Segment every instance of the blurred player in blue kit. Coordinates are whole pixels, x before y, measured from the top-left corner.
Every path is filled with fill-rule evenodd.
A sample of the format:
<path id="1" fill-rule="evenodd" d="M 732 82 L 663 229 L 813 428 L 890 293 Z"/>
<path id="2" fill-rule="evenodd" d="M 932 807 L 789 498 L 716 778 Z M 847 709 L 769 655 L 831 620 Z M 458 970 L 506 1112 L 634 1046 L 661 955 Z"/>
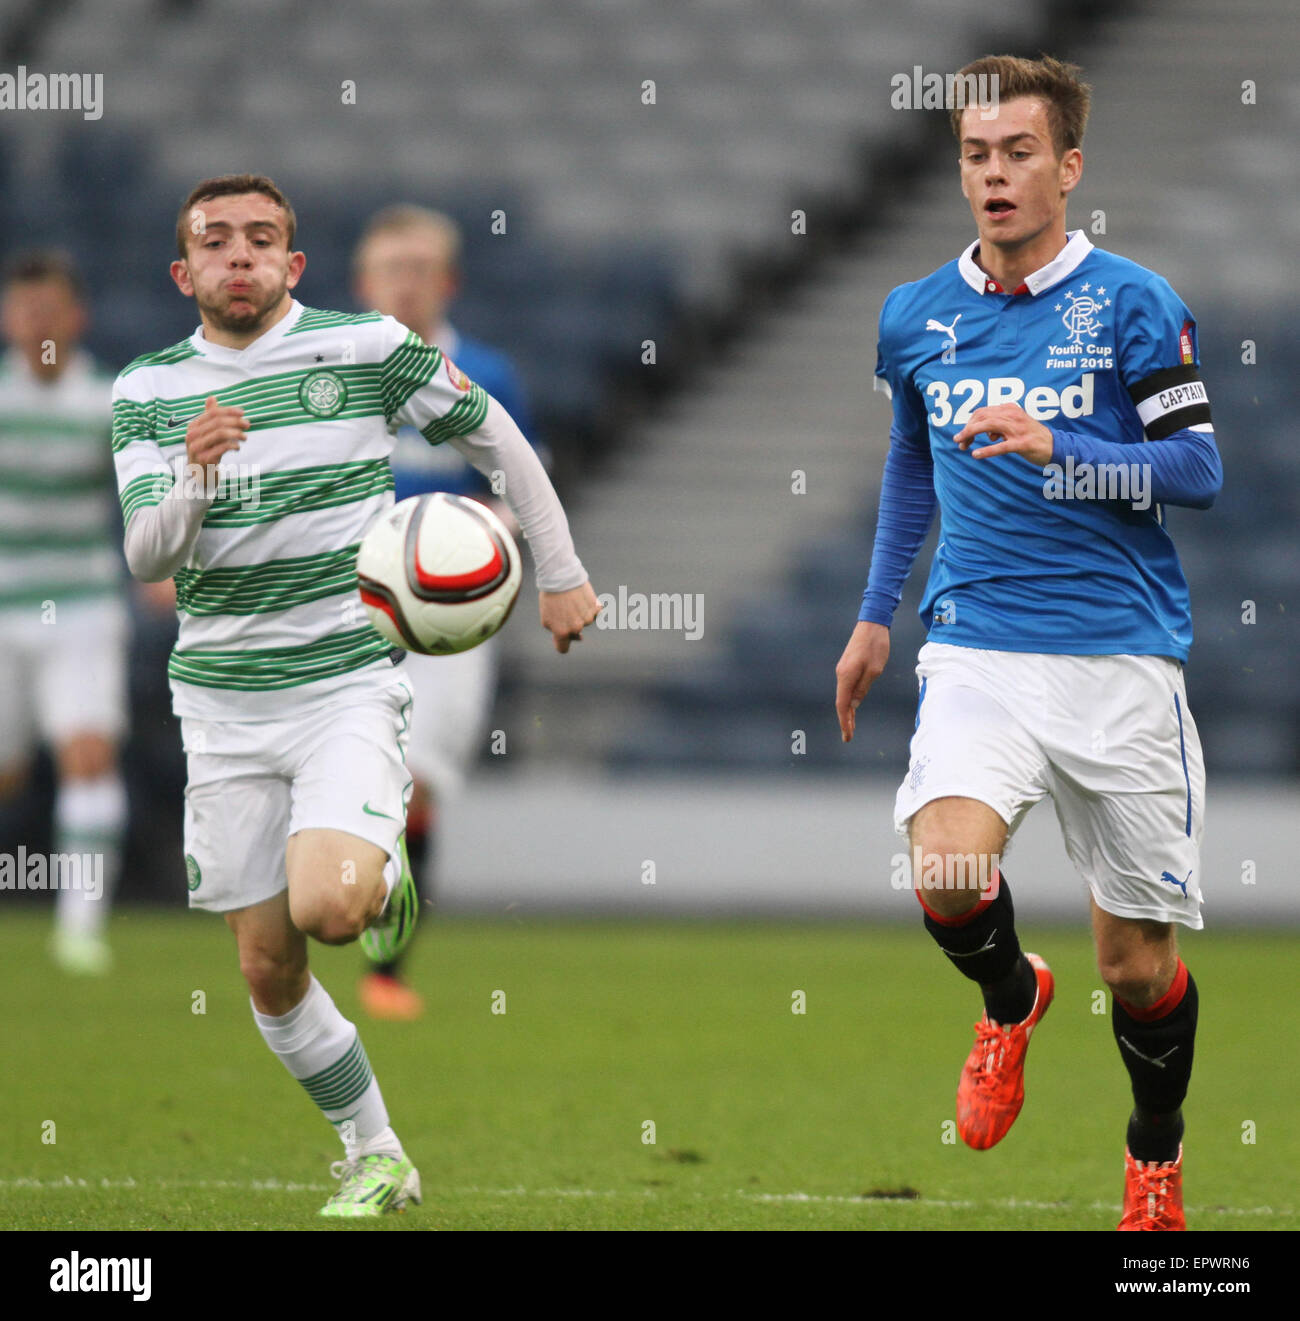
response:
<path id="1" fill-rule="evenodd" d="M 1066 203 L 1081 177 L 1090 92 L 1074 65 L 986 56 L 957 75 L 996 79 L 997 102 L 953 108 L 962 183 L 979 235 L 958 259 L 888 295 L 880 316 L 877 385 L 892 399 L 893 417 L 871 567 L 858 623 L 837 667 L 837 711 L 844 740 L 854 737 L 856 708 L 888 661 L 891 618 L 937 507 L 941 534 L 921 606 L 930 634 L 918 657 L 919 703 L 908 771 L 896 797 L 895 828 L 911 838 L 914 880 L 926 928 L 957 969 L 980 986 L 985 1007 L 957 1089 L 957 1132 L 975 1150 L 1001 1142 L 1022 1108 L 1026 1046 L 1054 996 L 1054 977 L 1041 957 L 1021 951 L 1001 856 L 1028 809 L 1051 796 L 1071 861 L 1089 887 L 1098 967 L 1112 995 L 1113 1034 L 1135 1098 L 1127 1129 L 1122 1230 L 1182 1230 L 1182 1104 L 1191 1075 L 1198 1002 L 1196 985 L 1179 955 L 1174 924 L 1201 929 L 1200 848 L 1205 800 L 1204 765 L 1182 678 L 1192 636 L 1188 588 L 1163 518 L 1166 505 L 1208 509 L 1223 481 L 1191 314 L 1164 278 L 1066 231 Z"/>
<path id="2" fill-rule="evenodd" d="M 454 221 L 441 212 L 401 203 L 377 213 L 369 220 L 354 254 L 354 284 L 359 305 L 392 316 L 452 358 L 468 376 L 501 403 L 527 437 L 530 429 L 523 388 L 512 362 L 500 351 L 461 334 L 448 320 L 448 311 L 459 290 L 462 237 Z M 432 899 L 436 833 L 440 813 L 461 788 L 485 738 L 495 692 L 499 638 L 494 637 L 467 652 L 435 657 L 410 654 L 404 667 L 415 694 L 407 762 L 415 784 L 407 814 L 407 842 L 412 868 L 428 899 Z M 514 516 L 487 479 L 450 446 L 430 446 L 412 426 L 400 428 L 392 458 L 396 501 L 435 490 L 462 495 L 484 502 L 517 534 Z M 405 956 L 371 967 L 362 978 L 359 992 L 364 1009 L 375 1018 L 412 1021 L 423 1013 L 423 997 L 400 975 Z"/>

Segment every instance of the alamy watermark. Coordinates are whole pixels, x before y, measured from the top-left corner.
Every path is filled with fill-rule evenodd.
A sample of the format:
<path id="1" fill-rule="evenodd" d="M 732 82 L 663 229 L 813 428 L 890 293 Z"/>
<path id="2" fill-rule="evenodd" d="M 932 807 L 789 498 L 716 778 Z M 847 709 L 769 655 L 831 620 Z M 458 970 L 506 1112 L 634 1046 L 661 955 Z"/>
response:
<path id="1" fill-rule="evenodd" d="M 703 632 L 703 593 L 631 592 L 626 585 L 620 585 L 616 595 L 608 592 L 598 595 L 601 610 L 594 623 L 598 629 L 674 631 L 682 633 L 687 640 L 700 640 Z"/>
<path id="2" fill-rule="evenodd" d="M 178 478 L 165 473 L 158 473 L 154 493 L 160 501 L 176 486 L 181 487 L 181 495 L 189 499 L 210 498 L 238 503 L 242 509 L 255 510 L 260 506 L 261 464 L 220 464 L 213 475 L 197 464 L 185 464 Z"/>
<path id="3" fill-rule="evenodd" d="M 925 73 L 921 65 L 915 65 L 910 73 L 896 73 L 891 78 L 891 108 L 908 110 L 959 109 L 978 106 L 981 120 L 988 120 L 997 115 L 999 103 L 999 74 L 955 74 Z"/>
<path id="4" fill-rule="evenodd" d="M 1043 495 L 1048 500 L 1109 500 L 1129 502 L 1134 510 L 1144 511 L 1152 505 L 1150 464 L 1140 463 L 1125 464 L 1076 462 L 1073 455 L 1067 455 L 1064 464 L 1050 463 L 1043 468 Z"/>
<path id="5" fill-rule="evenodd" d="M 25 65 L 19 64 L 16 73 L 0 72 L 0 110 L 80 110 L 86 120 L 98 120 L 103 115 L 103 73 L 49 73 L 29 72 Z"/>
<path id="6" fill-rule="evenodd" d="M 996 853 L 948 853 L 924 852 L 915 845 L 910 853 L 897 853 L 891 857 L 891 887 L 896 890 L 978 890 L 990 900 L 996 897 L 1000 883 L 1000 855 Z"/>
<path id="7" fill-rule="evenodd" d="M 53 891 L 61 890 L 82 891 L 92 900 L 98 900 L 104 893 L 104 856 L 96 853 L 29 854 L 25 846 L 20 846 L 15 853 L 0 853 L 0 891 L 11 890 Z"/>

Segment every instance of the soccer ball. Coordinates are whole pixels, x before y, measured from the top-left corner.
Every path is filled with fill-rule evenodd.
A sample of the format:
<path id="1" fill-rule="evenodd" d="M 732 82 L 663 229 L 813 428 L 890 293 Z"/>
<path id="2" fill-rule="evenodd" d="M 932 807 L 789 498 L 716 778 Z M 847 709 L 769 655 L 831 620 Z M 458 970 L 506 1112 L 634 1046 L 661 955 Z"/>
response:
<path id="1" fill-rule="evenodd" d="M 516 603 L 523 571 L 517 545 L 499 518 L 481 502 L 439 491 L 402 500 L 369 527 L 360 547 L 356 566 L 361 599 L 375 628 L 396 646 L 422 654 L 447 654 L 468 651 L 500 630 Z"/>

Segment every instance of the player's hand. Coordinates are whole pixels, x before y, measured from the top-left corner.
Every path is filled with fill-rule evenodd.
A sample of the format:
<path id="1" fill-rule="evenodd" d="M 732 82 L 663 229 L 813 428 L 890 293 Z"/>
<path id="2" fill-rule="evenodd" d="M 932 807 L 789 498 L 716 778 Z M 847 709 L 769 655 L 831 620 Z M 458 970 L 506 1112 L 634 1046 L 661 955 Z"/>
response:
<path id="1" fill-rule="evenodd" d="M 1031 418 L 1017 404 L 1001 404 L 977 409 L 953 440 L 963 451 L 967 450 L 976 436 L 987 433 L 993 443 L 971 450 L 972 457 L 982 459 L 1006 453 L 1018 453 L 1042 469 L 1052 462 L 1054 438 L 1050 429 Z"/>
<path id="2" fill-rule="evenodd" d="M 541 625 L 552 633 L 556 650 L 562 654 L 567 653 L 571 641 L 582 641 L 582 629 L 595 621 L 600 612 L 601 607 L 589 581 L 578 587 L 558 593 L 540 591 L 539 596 Z"/>
<path id="3" fill-rule="evenodd" d="M 204 411 L 191 420 L 186 430 L 186 449 L 189 466 L 201 466 L 205 478 L 215 478 L 217 466 L 224 453 L 240 448 L 250 425 L 240 407 L 218 405 L 215 395 L 206 398 Z"/>
<path id="4" fill-rule="evenodd" d="M 837 690 L 836 706 L 843 742 L 852 742 L 856 727 L 856 709 L 887 664 L 890 650 L 890 634 L 887 626 L 859 620 L 836 667 Z"/>

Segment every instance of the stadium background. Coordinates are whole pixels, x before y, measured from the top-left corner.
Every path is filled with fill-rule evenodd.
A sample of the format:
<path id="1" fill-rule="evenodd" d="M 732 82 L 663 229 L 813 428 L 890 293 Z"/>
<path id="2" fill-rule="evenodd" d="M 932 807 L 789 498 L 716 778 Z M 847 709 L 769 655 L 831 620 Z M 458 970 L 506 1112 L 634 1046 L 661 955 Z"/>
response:
<path id="1" fill-rule="evenodd" d="M 4 67 L 104 72 L 104 114 L 9 112 L 0 117 L 0 234 L 5 252 L 34 241 L 67 245 L 85 267 L 93 302 L 92 348 L 110 368 L 188 335 L 195 317 L 168 279 L 175 205 L 196 178 L 245 168 L 271 173 L 294 200 L 309 266 L 297 294 L 311 306 L 350 308 L 349 251 L 367 214 L 398 198 L 446 208 L 466 229 L 465 292 L 452 314 L 459 325 L 517 358 L 596 590 L 699 594 L 703 632 L 599 630 L 560 662 L 523 608 L 506 633 L 506 676 L 492 728 L 505 732 L 505 753 L 483 756 L 479 782 L 445 821 L 443 894 L 448 905 L 499 909 L 502 903 L 680 906 L 898 908 L 882 863 L 896 849 L 886 813 L 912 724 L 919 571 L 897 616 L 890 667 L 870 696 L 855 744 L 840 745 L 832 705 L 834 669 L 865 581 L 889 407 L 870 391 L 876 317 L 885 292 L 954 256 L 970 239 L 945 114 L 890 108 L 894 74 L 947 72 L 983 51 L 1064 52 L 1083 64 L 1096 93 L 1070 225 L 1168 277 L 1195 313 L 1225 469 L 1224 492 L 1209 514 L 1173 509 L 1169 522 L 1192 587 L 1196 639 L 1187 679 L 1211 777 L 1209 909 L 1262 918 L 1297 912 L 1278 866 L 1260 865 L 1254 891 L 1236 884 L 1242 862 L 1290 835 L 1300 754 L 1299 467 L 1289 428 L 1300 386 L 1283 353 L 1293 340 L 1295 199 L 1276 187 L 1300 105 L 1272 24 L 1285 19 L 1284 0 L 1236 6 L 1230 32 L 1211 2 L 1089 6 L 1086 22 L 1070 7 L 1023 0 L 996 9 L 949 0 L 863 8 L 850 0 L 790 4 L 484 1 L 351 7 L 117 0 L 3 7 Z M 133 812 L 124 897 L 179 902 L 181 759 L 165 686 L 166 625 L 142 617 L 132 663 L 133 733 L 126 754 Z M 566 818 L 595 836 L 578 869 L 548 866 L 528 840 Z M 5 816 L 3 839 L 40 842 L 49 776 Z M 1068 911 L 1080 898 L 1059 853 L 1041 901 Z M 518 821 L 518 852 L 480 847 L 493 820 Z M 1020 846 L 1050 855 L 1054 827 L 1042 810 Z M 645 859 L 660 864 L 653 896 L 639 882 Z"/>
<path id="2" fill-rule="evenodd" d="M 1069 225 L 1165 275 L 1194 311 L 1225 471 L 1224 491 L 1210 513 L 1173 509 L 1168 520 L 1191 584 L 1196 636 L 1187 676 L 1210 776 L 1206 918 L 1259 926 L 1300 920 L 1293 878 L 1300 760 L 1299 460 L 1291 433 L 1300 381 L 1285 355 L 1296 340 L 1294 146 L 1300 121 L 1287 0 L 1189 0 L 1114 3 L 808 0 L 396 0 L 326 9 L 302 0 L 8 0 L 0 6 L 0 68 L 104 73 L 104 114 L 0 112 L 0 250 L 55 243 L 76 253 L 91 287 L 91 347 L 110 368 L 187 336 L 196 319 L 168 278 L 176 205 L 197 178 L 234 170 L 270 173 L 294 201 L 308 267 L 297 294 L 309 306 L 350 308 L 349 249 L 371 211 L 402 199 L 444 208 L 465 226 L 465 292 L 452 314 L 460 328 L 509 352 L 520 366 L 595 590 L 700 594 L 705 628 L 697 641 L 675 631 L 597 630 L 561 660 L 522 606 L 505 633 L 505 673 L 493 727 L 506 733 L 505 755 L 484 755 L 466 795 L 444 814 L 439 896 L 443 911 L 525 919 L 529 913 L 915 918 L 914 901 L 890 889 L 890 807 L 912 727 L 919 571 L 897 615 L 890 668 L 864 704 L 854 745 L 841 746 L 833 712 L 834 665 L 855 619 L 868 565 L 889 408 L 871 389 L 876 319 L 885 292 L 955 256 L 971 239 L 946 113 L 891 109 L 892 76 L 951 71 L 980 53 L 1049 51 L 1082 64 L 1095 99 Z M 138 609 L 127 764 L 132 814 L 122 898 L 126 904 L 179 905 L 184 897 L 179 818 L 184 769 L 164 676 L 170 629 Z M 1045 807 L 1023 829 L 1017 906 L 1028 919 L 1082 918 L 1084 901 Z M 0 811 L 0 849 L 48 848 L 49 766 L 43 762 L 24 798 Z M 6 894 L 8 911 L 41 901 Z"/>

